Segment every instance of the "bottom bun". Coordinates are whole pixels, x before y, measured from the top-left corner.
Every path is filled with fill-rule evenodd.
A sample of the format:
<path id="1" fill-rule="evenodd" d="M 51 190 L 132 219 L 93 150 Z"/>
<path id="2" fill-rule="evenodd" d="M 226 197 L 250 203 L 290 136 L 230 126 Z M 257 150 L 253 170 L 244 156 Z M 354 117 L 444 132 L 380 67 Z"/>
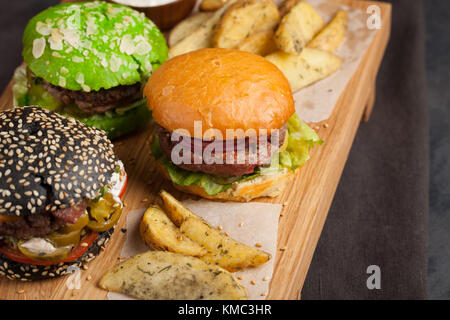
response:
<path id="1" fill-rule="evenodd" d="M 263 197 L 276 197 L 281 194 L 289 182 L 293 179 L 295 172 L 286 168 L 282 171 L 279 171 L 272 173 L 259 176 L 257 178 L 247 181 L 233 183 L 231 187 L 225 191 L 212 196 L 207 194 L 202 187 L 194 185 L 190 186 L 184 186 L 172 183 L 175 188 L 181 191 L 200 196 L 204 198 L 216 200 L 225 200 L 241 202 L 247 202 L 253 199 Z M 157 161 L 155 161 L 159 170 L 170 180 L 170 176 L 166 169 Z"/>
<path id="2" fill-rule="evenodd" d="M 91 261 L 101 253 L 102 249 L 109 240 L 114 231 L 114 227 L 110 229 L 99 233 L 98 237 L 89 249 L 81 257 L 74 261 L 52 265 L 31 265 L 18 262 L 8 259 L 7 257 L 0 253 L 0 274 L 11 280 L 28 281 L 35 281 L 39 280 L 52 279 L 71 273 L 67 271 L 70 266 L 73 268 L 81 268 Z"/>

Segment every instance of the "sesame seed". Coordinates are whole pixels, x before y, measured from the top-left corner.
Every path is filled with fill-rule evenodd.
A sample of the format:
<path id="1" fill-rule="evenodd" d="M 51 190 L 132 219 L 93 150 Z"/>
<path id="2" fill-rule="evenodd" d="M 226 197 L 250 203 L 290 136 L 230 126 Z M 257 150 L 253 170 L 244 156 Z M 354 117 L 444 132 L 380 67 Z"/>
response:
<path id="1" fill-rule="evenodd" d="M 256 284 L 255 280 L 251 280 L 250 282 L 253 286 L 254 285 Z"/>
<path id="2" fill-rule="evenodd" d="M 262 247 L 261 243 L 256 243 L 255 246 L 259 248 Z"/>
<path id="3" fill-rule="evenodd" d="M 118 161 L 114 153 L 113 146 L 103 131 L 87 126 L 75 120 L 66 118 L 48 110 L 36 107 L 23 107 L 0 112 L 0 196 L 8 206 L 3 206 L 2 210 L 6 209 L 18 215 L 41 213 L 43 211 L 53 211 L 70 207 L 82 199 L 87 199 L 98 191 L 99 182 L 109 184 Z M 98 160 L 94 162 L 81 164 L 77 159 L 81 159 L 82 153 L 87 160 L 90 156 Z M 47 188 L 44 184 L 56 192 L 48 197 Z M 74 172 L 83 172 L 82 176 L 74 175 Z M 103 173 L 99 175 L 98 168 L 102 168 Z M 83 174 L 87 173 L 87 180 Z"/>

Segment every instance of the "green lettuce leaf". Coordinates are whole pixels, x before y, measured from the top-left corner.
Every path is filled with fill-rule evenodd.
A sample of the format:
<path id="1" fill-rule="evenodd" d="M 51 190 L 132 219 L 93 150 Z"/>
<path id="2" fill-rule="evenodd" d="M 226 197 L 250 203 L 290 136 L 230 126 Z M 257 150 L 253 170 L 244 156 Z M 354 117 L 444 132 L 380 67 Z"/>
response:
<path id="1" fill-rule="evenodd" d="M 296 113 L 288 120 L 287 127 L 289 136 L 288 137 L 288 144 L 285 151 L 280 152 L 279 157 L 281 166 L 294 170 L 302 166 L 310 158 L 309 151 L 312 148 L 316 145 L 321 145 L 323 142 L 316 133 L 316 132 L 300 119 Z"/>
<path id="2" fill-rule="evenodd" d="M 157 135 L 154 137 L 151 147 L 151 154 L 167 171 L 172 181 L 176 184 L 183 186 L 197 185 L 203 188 L 208 195 L 213 196 L 230 188 L 235 183 L 240 183 L 254 179 L 261 175 L 272 173 L 276 171 L 288 169 L 293 170 L 303 165 L 309 158 L 309 149 L 317 145 L 322 144 L 322 141 L 314 131 L 307 125 L 295 114 L 289 120 L 287 125 L 288 129 L 288 144 L 285 150 L 275 155 L 270 167 L 257 167 L 254 173 L 234 178 L 232 183 L 224 184 L 218 183 L 218 178 L 213 175 L 200 172 L 192 172 L 178 167 L 171 162 L 163 153 L 160 147 Z"/>
<path id="3" fill-rule="evenodd" d="M 159 141 L 157 136 L 155 136 L 152 142 L 151 149 L 151 153 L 154 158 L 166 169 L 172 181 L 177 184 L 183 186 L 197 185 L 202 187 L 208 195 L 215 195 L 221 192 L 225 191 L 230 188 L 232 184 L 220 184 L 214 181 L 213 175 L 208 174 L 200 172 L 192 172 L 178 167 L 171 162 L 163 153 L 160 148 Z"/>
<path id="4" fill-rule="evenodd" d="M 14 82 L 12 89 L 13 93 L 13 106 L 25 106 L 30 105 L 28 92 L 27 81 L 26 67 L 23 65 L 15 69 L 13 78 Z"/>

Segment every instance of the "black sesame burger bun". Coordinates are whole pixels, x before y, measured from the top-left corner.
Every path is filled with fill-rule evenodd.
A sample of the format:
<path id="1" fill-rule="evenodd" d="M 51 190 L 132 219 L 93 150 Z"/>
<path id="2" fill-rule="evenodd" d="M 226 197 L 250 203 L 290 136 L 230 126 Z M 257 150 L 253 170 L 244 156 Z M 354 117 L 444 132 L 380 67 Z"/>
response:
<path id="1" fill-rule="evenodd" d="M 109 230 L 99 233 L 97 238 L 85 253 L 79 259 L 69 262 L 63 262 L 51 265 L 43 265 L 25 264 L 8 259 L 4 254 L 0 253 L 0 276 L 3 276 L 10 280 L 29 281 L 34 281 L 52 279 L 74 272 L 76 268 L 81 268 L 97 257 L 103 250 L 112 235 L 114 231 L 114 227 Z"/>
<path id="2" fill-rule="evenodd" d="M 69 208 L 86 199 L 94 199 L 103 185 L 108 185 L 111 181 L 120 159 L 114 154 L 113 145 L 103 131 L 86 125 L 76 120 L 64 117 L 54 112 L 37 107 L 24 107 L 0 112 L 0 215 L 30 215 Z"/>

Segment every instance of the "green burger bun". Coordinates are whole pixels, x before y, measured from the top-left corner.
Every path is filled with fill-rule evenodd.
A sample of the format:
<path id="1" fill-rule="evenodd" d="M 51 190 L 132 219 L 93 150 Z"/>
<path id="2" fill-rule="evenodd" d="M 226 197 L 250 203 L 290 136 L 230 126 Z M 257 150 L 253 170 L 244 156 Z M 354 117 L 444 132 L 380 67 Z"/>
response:
<path id="1" fill-rule="evenodd" d="M 115 138 L 135 129 L 151 117 L 151 113 L 145 106 L 145 100 L 139 99 L 105 112 L 92 114 L 80 109 L 74 104 L 66 105 L 47 92 L 42 86 L 40 79 L 59 88 L 82 93 L 90 93 L 122 86 L 129 86 L 145 82 L 154 70 L 168 58 L 168 50 L 164 37 L 157 27 L 145 15 L 125 6 L 104 2 L 82 2 L 61 4 L 47 9 L 30 20 L 23 34 L 23 55 L 28 73 L 32 73 L 31 77 L 22 71 L 16 72 L 15 98 L 17 105 L 33 104 L 71 116 L 87 124 L 107 131 L 110 138 Z M 27 78 L 27 90 L 23 86 L 23 77 Z M 22 75 L 22 85 L 21 79 L 17 79 L 17 74 Z"/>

